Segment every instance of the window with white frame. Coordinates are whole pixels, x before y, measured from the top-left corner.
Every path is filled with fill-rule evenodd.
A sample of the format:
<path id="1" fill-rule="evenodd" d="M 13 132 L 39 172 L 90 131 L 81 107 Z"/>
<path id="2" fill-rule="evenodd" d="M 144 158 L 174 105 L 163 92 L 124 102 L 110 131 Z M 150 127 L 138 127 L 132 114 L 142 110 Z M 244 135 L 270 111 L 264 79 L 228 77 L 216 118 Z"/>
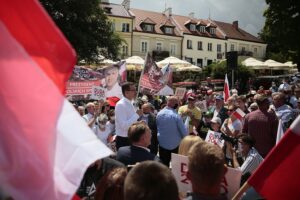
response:
<path id="1" fill-rule="evenodd" d="M 156 50 L 158 51 L 162 51 L 162 42 L 157 42 L 156 45 Z"/>
<path id="2" fill-rule="evenodd" d="M 222 45 L 221 44 L 217 44 L 217 51 L 219 54 L 222 50 Z"/>
<path id="3" fill-rule="evenodd" d="M 212 43 L 208 43 L 208 51 L 212 51 Z"/>
<path id="4" fill-rule="evenodd" d="M 111 25 L 111 30 L 114 31 L 115 31 L 115 22 L 112 22 Z"/>
<path id="5" fill-rule="evenodd" d="M 200 26 L 199 31 L 200 29 L 200 32 L 204 33 L 205 31 L 205 26 Z"/>
<path id="6" fill-rule="evenodd" d="M 173 28 L 169 27 L 165 27 L 165 33 L 168 34 L 173 34 Z"/>
<path id="7" fill-rule="evenodd" d="M 170 54 L 172 55 L 176 55 L 176 44 L 170 44 Z"/>
<path id="8" fill-rule="evenodd" d="M 202 41 L 198 41 L 198 50 L 203 50 L 202 45 Z"/>
<path id="9" fill-rule="evenodd" d="M 215 34 L 216 32 L 216 28 L 210 28 L 210 32 L 211 34 Z"/>
<path id="10" fill-rule="evenodd" d="M 196 25 L 194 24 L 190 24 L 190 31 L 196 31 Z"/>
<path id="11" fill-rule="evenodd" d="M 127 56 L 128 54 L 128 46 L 127 45 L 123 45 L 122 48 L 122 55 Z"/>
<path id="12" fill-rule="evenodd" d="M 141 52 L 146 53 L 148 52 L 148 41 L 141 41 Z"/>
<path id="13" fill-rule="evenodd" d="M 145 24 L 144 27 L 144 31 L 151 32 L 153 32 L 154 28 L 153 29 L 154 26 L 149 24 Z"/>
<path id="14" fill-rule="evenodd" d="M 122 32 L 130 32 L 129 27 L 130 27 L 129 23 L 122 23 Z"/>
<path id="15" fill-rule="evenodd" d="M 192 49 L 192 40 L 187 40 L 187 49 Z"/>
<path id="16" fill-rule="evenodd" d="M 230 47 L 230 51 L 234 51 L 235 49 L 234 44 L 231 44 Z"/>

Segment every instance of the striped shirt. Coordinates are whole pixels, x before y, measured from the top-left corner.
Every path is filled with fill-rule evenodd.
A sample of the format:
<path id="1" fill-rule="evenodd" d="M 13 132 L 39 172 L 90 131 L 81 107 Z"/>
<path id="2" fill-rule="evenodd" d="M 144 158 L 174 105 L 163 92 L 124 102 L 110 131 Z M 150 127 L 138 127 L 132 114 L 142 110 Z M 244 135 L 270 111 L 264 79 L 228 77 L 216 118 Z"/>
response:
<path id="1" fill-rule="evenodd" d="M 264 160 L 260 154 L 257 151 L 254 147 L 252 147 L 249 152 L 244 162 L 240 168 L 242 171 L 242 173 L 243 175 L 247 173 L 248 171 L 250 174 L 254 174 L 253 173 L 260 164 Z"/>

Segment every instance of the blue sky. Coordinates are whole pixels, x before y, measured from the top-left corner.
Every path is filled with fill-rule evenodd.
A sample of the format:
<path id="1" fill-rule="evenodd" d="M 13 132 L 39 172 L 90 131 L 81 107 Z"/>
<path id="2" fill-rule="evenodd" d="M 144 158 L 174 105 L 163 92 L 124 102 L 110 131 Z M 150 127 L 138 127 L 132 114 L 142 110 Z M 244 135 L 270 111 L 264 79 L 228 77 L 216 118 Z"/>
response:
<path id="1" fill-rule="evenodd" d="M 210 19 L 231 23 L 236 20 L 240 21 L 239 22 L 239 27 L 256 36 L 259 31 L 263 28 L 265 20 L 263 16 L 264 11 L 267 7 L 265 0 L 131 0 L 131 7 L 159 12 L 161 12 L 165 9 L 165 5 L 172 8 L 173 13 L 175 14 L 187 16 L 191 12 L 195 12 L 195 17 L 205 19 L 209 17 L 210 12 Z M 124 0 L 109 0 L 110 3 L 115 3 L 120 4 Z"/>

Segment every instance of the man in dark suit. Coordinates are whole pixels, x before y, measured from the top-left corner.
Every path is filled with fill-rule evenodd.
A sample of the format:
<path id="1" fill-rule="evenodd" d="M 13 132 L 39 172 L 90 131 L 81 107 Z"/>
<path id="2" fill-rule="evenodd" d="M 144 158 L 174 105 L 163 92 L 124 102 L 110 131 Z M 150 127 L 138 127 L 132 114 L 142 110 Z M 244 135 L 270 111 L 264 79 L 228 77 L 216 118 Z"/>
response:
<path id="1" fill-rule="evenodd" d="M 158 150 L 157 130 L 156 119 L 155 115 L 152 112 L 151 114 L 151 110 L 152 104 L 150 103 L 145 103 L 142 105 L 142 109 L 143 113 L 141 117 L 140 116 L 139 121 L 145 121 L 149 128 L 150 128 L 151 132 L 151 143 L 149 147 L 151 153 L 155 155 L 157 154 Z"/>
<path id="2" fill-rule="evenodd" d="M 159 161 L 159 159 L 156 155 L 152 154 L 148 148 L 146 148 L 150 145 L 151 139 L 151 131 L 144 121 L 141 121 L 134 123 L 129 127 L 128 132 L 128 137 L 132 145 L 119 148 L 116 159 L 126 165 L 133 165 L 137 163 L 138 162 L 140 162 L 148 160 L 155 160 Z"/>

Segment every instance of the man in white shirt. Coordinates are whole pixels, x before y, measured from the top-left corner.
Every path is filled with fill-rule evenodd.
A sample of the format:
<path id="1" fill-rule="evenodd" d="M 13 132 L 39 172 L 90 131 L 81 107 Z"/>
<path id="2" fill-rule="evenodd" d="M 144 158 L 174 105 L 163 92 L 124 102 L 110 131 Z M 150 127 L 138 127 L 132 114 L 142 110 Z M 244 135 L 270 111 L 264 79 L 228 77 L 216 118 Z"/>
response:
<path id="1" fill-rule="evenodd" d="M 136 97 L 137 93 L 136 88 L 134 84 L 135 83 L 127 82 L 122 85 L 122 89 L 123 97 L 116 105 L 115 111 L 115 115 L 116 135 L 117 135 L 116 140 L 116 146 L 118 150 L 121 146 L 126 146 L 130 145 L 128 138 L 128 129 L 132 124 L 138 120 L 138 119 L 142 114 L 142 110 L 138 109 L 137 112 L 132 103 L 132 102 Z"/>
<path id="2" fill-rule="evenodd" d="M 88 112 L 87 114 L 83 116 L 84 119 L 87 123 L 89 127 L 94 128 L 92 127 L 96 124 L 95 123 L 97 116 L 95 113 L 95 104 L 91 102 L 89 102 L 86 106 L 86 108 Z"/>
<path id="3" fill-rule="evenodd" d="M 123 97 L 122 96 L 122 92 L 121 88 L 119 84 L 119 70 L 117 65 L 113 65 L 113 66 L 106 68 L 104 72 L 105 74 L 105 81 L 106 87 L 105 92 L 106 97 L 110 97 L 115 96 L 119 98 Z"/>

